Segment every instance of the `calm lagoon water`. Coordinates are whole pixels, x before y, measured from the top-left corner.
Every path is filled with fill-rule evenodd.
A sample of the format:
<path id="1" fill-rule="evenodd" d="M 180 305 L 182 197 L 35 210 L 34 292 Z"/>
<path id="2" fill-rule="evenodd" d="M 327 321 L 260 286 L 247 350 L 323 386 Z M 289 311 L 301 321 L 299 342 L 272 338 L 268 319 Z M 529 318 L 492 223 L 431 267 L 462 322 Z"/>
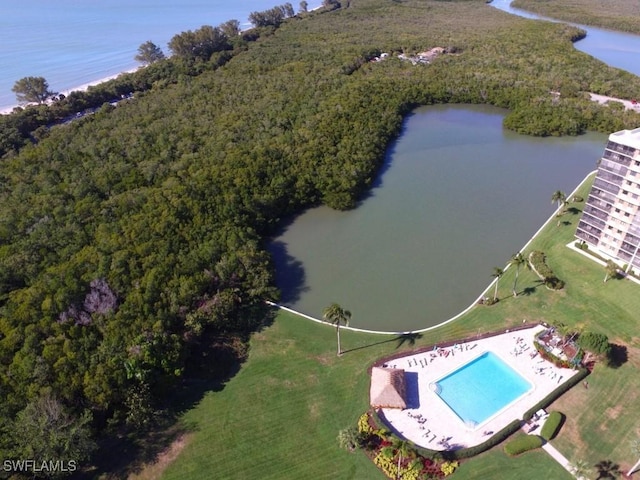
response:
<path id="1" fill-rule="evenodd" d="M 318 318 L 328 304 L 336 301 L 353 312 L 351 326 L 378 330 L 397 331 L 423 328 L 441 323 L 473 303 L 490 282 L 493 266 L 502 266 L 524 245 L 554 210 L 550 200 L 552 193 L 559 189 L 569 193 L 595 167 L 607 135 L 591 133 L 577 138 L 536 138 L 519 135 L 502 128 L 504 110 L 485 106 L 453 105 L 421 107 L 406 118 L 402 135 L 390 148 L 378 184 L 358 208 L 348 212 L 336 212 L 324 207 L 312 209 L 296 218 L 272 244 L 284 304 Z"/>
<path id="2" fill-rule="evenodd" d="M 205 24 L 215 26 L 231 19 L 237 19 L 243 27 L 248 26 L 248 16 L 251 12 L 265 10 L 281 3 L 275 0 L 244 0 L 238 1 L 216 0 L 30 0 L 26 2 L 17 0 L 1 0 L 0 5 L 0 111 L 15 104 L 15 94 L 10 91 L 16 80 L 28 76 L 44 76 L 54 91 L 64 91 L 138 67 L 138 63 L 133 60 L 139 45 L 148 40 L 152 41 L 168 54 L 167 43 L 177 33 L 198 28 Z M 320 0 L 309 2 L 309 9 L 320 4 Z"/>
<path id="3" fill-rule="evenodd" d="M 625 70 L 636 75 L 640 75 L 640 36 L 636 35 L 577 24 L 572 24 L 586 31 L 588 36 L 574 44 L 575 48 L 596 58 L 611 66 Z M 511 7 L 511 0 L 493 0 L 490 5 L 501 10 L 526 18 L 557 22 L 558 20 L 540 16 L 523 10 Z"/>

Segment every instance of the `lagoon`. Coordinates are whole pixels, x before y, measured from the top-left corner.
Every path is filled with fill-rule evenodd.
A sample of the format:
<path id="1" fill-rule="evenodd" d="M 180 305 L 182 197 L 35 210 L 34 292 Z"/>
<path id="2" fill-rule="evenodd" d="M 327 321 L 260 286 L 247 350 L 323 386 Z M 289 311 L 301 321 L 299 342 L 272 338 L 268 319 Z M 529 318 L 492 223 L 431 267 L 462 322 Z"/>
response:
<path id="1" fill-rule="evenodd" d="M 587 32 L 586 38 L 574 43 L 575 48 L 600 60 L 608 65 L 625 70 L 636 75 L 640 75 L 640 36 L 633 34 L 578 24 L 563 22 L 579 27 Z M 557 22 L 561 21 L 541 16 L 524 10 L 511 7 L 511 0 L 492 0 L 491 6 L 515 15 L 530 19 Z"/>
<path id="2" fill-rule="evenodd" d="M 353 312 L 351 326 L 376 330 L 395 331 L 418 329 L 439 324 L 460 312 L 474 302 L 490 282 L 493 266 L 504 266 L 555 210 L 550 197 L 555 190 L 572 191 L 589 172 L 595 169 L 607 135 L 593 133 L 571 138 L 533 138 L 513 133 L 501 127 L 506 110 L 486 106 L 452 105 L 420 107 L 406 118 L 400 137 L 390 147 L 377 183 L 358 208 L 348 212 L 337 212 L 325 207 L 311 209 L 296 218 L 275 238 L 271 246 L 277 269 L 277 282 L 283 293 L 283 304 L 320 319 L 325 306 L 335 301 Z"/>

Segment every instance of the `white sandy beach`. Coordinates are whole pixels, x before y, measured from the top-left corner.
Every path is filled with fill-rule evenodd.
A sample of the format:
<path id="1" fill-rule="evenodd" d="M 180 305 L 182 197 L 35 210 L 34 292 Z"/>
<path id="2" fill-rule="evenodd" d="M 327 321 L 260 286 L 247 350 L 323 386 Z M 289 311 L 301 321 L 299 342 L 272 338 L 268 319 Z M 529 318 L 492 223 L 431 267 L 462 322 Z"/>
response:
<path id="1" fill-rule="evenodd" d="M 123 74 L 136 72 L 141 67 L 137 67 L 132 69 L 94 81 L 56 93 L 61 94 L 66 96 L 75 91 L 86 91 L 89 87 L 98 85 L 105 82 L 112 80 L 118 77 Z M 0 114 L 6 115 L 12 113 L 13 109 L 22 105 L 14 105 L 0 110 Z"/>

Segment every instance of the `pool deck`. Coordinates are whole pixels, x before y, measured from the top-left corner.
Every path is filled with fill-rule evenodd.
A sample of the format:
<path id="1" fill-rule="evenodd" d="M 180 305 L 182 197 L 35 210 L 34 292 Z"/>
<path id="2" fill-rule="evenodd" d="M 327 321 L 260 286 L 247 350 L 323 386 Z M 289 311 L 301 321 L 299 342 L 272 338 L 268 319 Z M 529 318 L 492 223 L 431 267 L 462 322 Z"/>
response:
<path id="1" fill-rule="evenodd" d="M 467 340 L 454 346 L 393 359 L 387 363 L 387 367 L 402 368 L 409 379 L 407 398 L 408 408 L 404 410 L 392 409 L 382 409 L 382 416 L 399 435 L 419 445 L 434 450 L 448 450 L 474 446 L 488 439 L 491 434 L 500 430 L 515 419 L 521 419 L 525 412 L 578 372 L 577 370 L 559 368 L 540 358 L 533 344 L 535 335 L 546 328 L 541 325 L 527 329 L 523 329 L 477 340 Z M 482 423 L 476 426 L 466 425 L 431 388 L 430 384 L 488 351 L 493 352 L 533 385 L 532 389 Z M 415 387 L 417 377 L 417 392 Z"/>

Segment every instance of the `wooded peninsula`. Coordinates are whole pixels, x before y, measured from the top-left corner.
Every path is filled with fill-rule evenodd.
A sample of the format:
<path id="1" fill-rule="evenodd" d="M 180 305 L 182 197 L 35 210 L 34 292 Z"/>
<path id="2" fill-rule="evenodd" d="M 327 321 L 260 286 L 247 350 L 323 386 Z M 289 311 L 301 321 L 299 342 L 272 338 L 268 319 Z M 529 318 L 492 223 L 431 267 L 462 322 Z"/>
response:
<path id="1" fill-rule="evenodd" d="M 417 106 L 450 103 L 489 104 L 509 110 L 504 126 L 517 132 L 532 135 L 578 135 L 588 130 L 606 132 L 639 126 L 640 115 L 619 105 L 600 105 L 589 100 L 588 92 L 630 99 L 640 91 L 640 78 L 606 65 L 574 49 L 572 43 L 585 33 L 568 25 L 520 19 L 486 5 L 484 1 L 390 0 L 350 0 L 262 25 L 232 38 L 222 35 L 215 49 L 164 58 L 142 69 L 48 105 L 30 106 L 0 118 L 0 451 L 3 458 L 88 458 L 94 451 L 94 440 L 124 430 L 142 432 L 163 416 L 171 418 L 179 392 L 204 378 L 223 381 L 235 372 L 246 354 L 249 335 L 272 321 L 265 300 L 278 300 L 271 261 L 264 244 L 285 219 L 319 203 L 337 209 L 353 209 L 375 178 L 389 142 L 399 134 L 404 116 Z M 397 54 L 410 56 L 438 47 L 443 51 L 427 63 L 404 61 Z M 59 436 L 52 437 L 46 423 L 57 425 Z"/>

